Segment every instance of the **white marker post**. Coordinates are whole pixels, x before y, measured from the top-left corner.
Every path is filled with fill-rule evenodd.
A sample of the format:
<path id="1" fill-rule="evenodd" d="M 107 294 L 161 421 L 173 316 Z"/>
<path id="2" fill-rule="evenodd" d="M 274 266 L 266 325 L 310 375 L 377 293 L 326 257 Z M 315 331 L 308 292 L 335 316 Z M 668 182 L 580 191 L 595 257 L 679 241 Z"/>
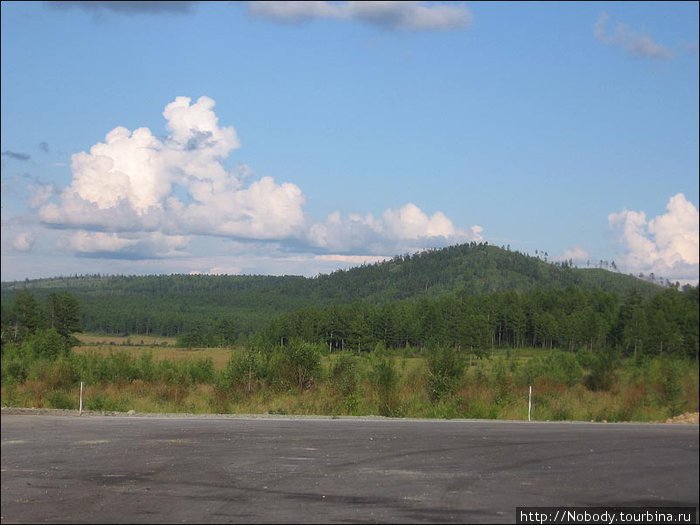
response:
<path id="1" fill-rule="evenodd" d="M 531 421 L 531 412 L 532 392 L 532 386 L 529 386 L 529 391 L 528 410 L 528 421 Z"/>
<path id="2" fill-rule="evenodd" d="M 82 415 L 83 399 L 83 383 L 81 380 L 80 385 L 80 391 L 79 410 L 79 415 Z"/>

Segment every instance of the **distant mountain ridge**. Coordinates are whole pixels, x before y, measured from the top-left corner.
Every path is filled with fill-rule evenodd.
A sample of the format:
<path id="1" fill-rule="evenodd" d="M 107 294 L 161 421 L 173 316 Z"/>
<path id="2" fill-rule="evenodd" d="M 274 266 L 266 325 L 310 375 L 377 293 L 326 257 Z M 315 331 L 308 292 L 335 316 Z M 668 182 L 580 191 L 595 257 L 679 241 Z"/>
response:
<path id="1" fill-rule="evenodd" d="M 223 275 L 77 276 L 7 282 L 1 284 L 3 304 L 19 290 L 26 289 L 41 297 L 53 292 L 68 291 L 77 297 L 82 305 L 85 330 L 118 333 L 154 333 L 174 335 L 190 329 L 194 322 L 206 322 L 215 319 L 231 319 L 243 333 L 259 329 L 274 316 L 300 307 L 357 302 L 381 303 L 426 297 L 436 298 L 448 295 L 478 295 L 504 291 L 526 292 L 538 289 L 577 287 L 626 295 L 634 291 L 647 298 L 661 290 L 661 286 L 627 275 L 600 269 L 579 269 L 564 263 L 549 263 L 534 257 L 482 243 L 469 243 L 397 256 L 387 261 L 341 270 L 311 278 L 295 276 Z"/>

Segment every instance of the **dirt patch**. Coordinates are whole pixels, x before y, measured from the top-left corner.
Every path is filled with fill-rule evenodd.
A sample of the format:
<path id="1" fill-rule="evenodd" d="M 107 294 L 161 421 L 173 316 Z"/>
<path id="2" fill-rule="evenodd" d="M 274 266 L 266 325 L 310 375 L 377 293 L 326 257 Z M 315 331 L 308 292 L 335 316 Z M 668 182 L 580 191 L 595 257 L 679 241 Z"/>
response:
<path id="1" fill-rule="evenodd" d="M 696 412 L 689 412 L 670 418 L 665 421 L 666 423 L 677 424 L 699 424 L 699 417 L 700 413 Z"/>

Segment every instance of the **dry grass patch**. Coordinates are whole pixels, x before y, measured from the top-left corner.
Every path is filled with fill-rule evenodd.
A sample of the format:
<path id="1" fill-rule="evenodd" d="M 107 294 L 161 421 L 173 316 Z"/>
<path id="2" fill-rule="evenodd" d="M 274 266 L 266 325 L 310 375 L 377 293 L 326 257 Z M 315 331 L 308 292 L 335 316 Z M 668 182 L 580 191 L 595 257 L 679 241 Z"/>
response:
<path id="1" fill-rule="evenodd" d="M 98 345 L 121 346 L 175 346 L 177 340 L 173 337 L 143 335 L 121 336 L 112 336 L 99 334 L 85 333 L 79 333 L 74 336 L 85 345 Z"/>
<path id="2" fill-rule="evenodd" d="M 107 356 L 115 352 L 124 352 L 132 358 L 136 359 L 145 354 L 151 353 L 155 361 L 179 361 L 193 359 L 211 358 L 214 366 L 215 370 L 219 371 L 225 368 L 231 355 L 232 349 L 228 348 L 180 348 L 160 347 L 160 348 L 136 346 L 119 346 L 119 347 L 100 345 L 88 345 L 73 348 L 74 352 L 79 355 L 86 355 L 90 353 L 95 353 L 101 356 Z"/>

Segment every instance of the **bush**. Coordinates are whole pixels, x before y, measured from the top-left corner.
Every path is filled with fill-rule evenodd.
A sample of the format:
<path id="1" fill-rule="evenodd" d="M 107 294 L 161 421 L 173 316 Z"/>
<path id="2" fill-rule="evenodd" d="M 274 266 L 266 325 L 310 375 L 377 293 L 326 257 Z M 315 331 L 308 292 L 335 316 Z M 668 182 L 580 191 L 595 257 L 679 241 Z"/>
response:
<path id="1" fill-rule="evenodd" d="M 107 364 L 109 380 L 111 382 L 130 382 L 136 379 L 140 378 L 141 374 L 136 362 L 128 353 L 119 351 L 121 352 L 111 353 L 107 359 Z"/>
<path id="2" fill-rule="evenodd" d="M 446 347 L 434 349 L 428 356 L 428 388 L 430 397 L 434 401 L 438 401 L 454 393 L 464 373 L 464 360 L 461 354 L 457 350 Z"/>
<path id="3" fill-rule="evenodd" d="M 357 388 L 358 379 L 357 370 L 357 365 L 355 359 L 350 354 L 342 353 L 331 367 L 329 378 L 332 389 L 339 395 L 343 397 L 348 397 L 353 395 Z"/>
<path id="4" fill-rule="evenodd" d="M 589 372 L 585 379 L 586 385 L 590 390 L 597 391 L 605 391 L 610 390 L 616 379 L 616 369 L 619 359 L 617 352 L 610 350 L 600 350 L 588 356 Z"/>
<path id="5" fill-rule="evenodd" d="M 99 393 L 92 395 L 86 395 L 85 406 L 86 410 L 105 411 L 124 411 L 128 408 L 124 403 L 116 400 L 105 394 Z"/>
<path id="6" fill-rule="evenodd" d="M 78 404 L 78 400 L 74 399 L 67 393 L 63 391 L 53 391 L 47 395 L 47 400 L 50 406 L 51 407 L 57 409 L 75 409 Z"/>
<path id="7" fill-rule="evenodd" d="M 138 373 L 139 378 L 145 381 L 154 381 L 157 375 L 157 367 L 154 361 L 152 352 L 150 352 L 140 355 L 137 361 L 136 366 Z"/>
<path id="8" fill-rule="evenodd" d="M 659 380 L 661 388 L 663 402 L 669 407 L 674 416 L 682 412 L 683 400 L 683 384 L 682 380 L 683 372 L 683 362 L 679 359 L 665 357 L 660 360 L 659 371 Z"/>
<path id="9" fill-rule="evenodd" d="M 494 364 L 492 370 L 492 387 L 494 390 L 494 400 L 497 405 L 502 405 L 510 402 L 513 396 L 513 380 L 508 371 L 508 367 L 503 359 L 499 357 Z"/>
<path id="10" fill-rule="evenodd" d="M 45 330 L 39 330 L 24 342 L 30 350 L 31 354 L 36 358 L 54 359 L 69 353 L 70 349 L 67 345 L 66 339 L 59 334 L 55 329 L 47 329 Z"/>
<path id="11" fill-rule="evenodd" d="M 581 382 L 584 376 L 584 372 L 579 360 L 575 354 L 569 352 L 559 351 L 555 351 L 543 358 L 533 358 L 527 361 L 520 369 L 518 373 L 518 383 L 522 386 L 531 385 L 535 383 L 538 378 L 545 378 L 551 382 L 573 386 Z"/>
<path id="12" fill-rule="evenodd" d="M 1 363 L 1 379 L 3 384 L 10 383 L 22 383 L 27 379 L 28 368 L 31 357 L 27 355 L 26 348 L 13 344 L 8 344 L 3 349 Z"/>
<path id="13" fill-rule="evenodd" d="M 246 392 L 250 393 L 255 390 L 260 386 L 260 382 L 267 378 L 267 370 L 265 357 L 261 352 L 253 350 L 249 350 L 241 353 L 232 352 L 227 366 L 223 371 L 221 375 L 221 385 L 224 389 L 229 390 L 236 388 L 244 388 Z"/>
<path id="14" fill-rule="evenodd" d="M 71 361 L 65 358 L 55 361 L 51 361 L 43 359 L 35 361 L 29 366 L 27 379 L 41 383 L 48 390 L 69 388 L 79 381 L 79 374 Z"/>
<path id="15" fill-rule="evenodd" d="M 182 365 L 185 369 L 185 373 L 188 378 L 190 383 L 195 384 L 210 384 L 214 382 L 215 375 L 213 361 L 211 357 L 185 361 Z"/>
<path id="16" fill-rule="evenodd" d="M 393 362 L 388 357 L 382 356 L 376 356 L 372 368 L 372 378 L 378 393 L 379 401 L 379 414 L 385 416 L 396 416 L 400 415 L 398 396 L 398 381 L 399 377 Z"/>
<path id="17" fill-rule="evenodd" d="M 320 376 L 321 368 L 321 351 L 317 346 L 297 339 L 293 339 L 290 343 L 281 349 L 281 358 L 279 362 L 281 366 L 282 377 L 288 384 L 297 386 L 300 389 L 306 389 L 311 387 Z"/>

